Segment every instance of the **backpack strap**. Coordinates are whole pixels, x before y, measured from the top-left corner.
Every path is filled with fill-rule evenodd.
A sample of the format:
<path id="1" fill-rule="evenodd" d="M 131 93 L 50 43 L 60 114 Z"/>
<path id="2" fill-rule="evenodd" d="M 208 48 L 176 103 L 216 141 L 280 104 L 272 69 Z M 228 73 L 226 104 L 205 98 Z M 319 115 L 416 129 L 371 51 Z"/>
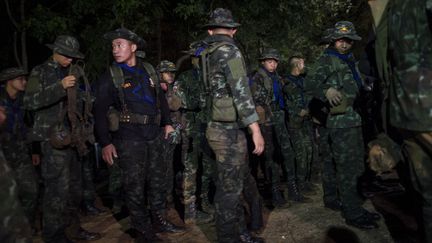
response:
<path id="1" fill-rule="evenodd" d="M 126 111 L 127 109 L 125 101 L 124 93 L 122 87 L 122 86 L 124 82 L 124 76 L 123 72 L 120 67 L 114 64 L 113 63 L 110 67 L 110 71 L 112 79 L 113 79 L 113 83 L 115 87 L 118 91 L 118 93 L 122 108 L 121 107 L 122 111 Z"/>
<path id="2" fill-rule="evenodd" d="M 142 61 L 143 66 L 146 71 L 149 75 L 151 80 L 149 81 L 154 83 L 156 94 L 156 104 L 158 109 L 160 108 L 159 91 L 160 86 L 159 77 L 156 71 L 153 66 L 149 63 L 144 61 Z"/>

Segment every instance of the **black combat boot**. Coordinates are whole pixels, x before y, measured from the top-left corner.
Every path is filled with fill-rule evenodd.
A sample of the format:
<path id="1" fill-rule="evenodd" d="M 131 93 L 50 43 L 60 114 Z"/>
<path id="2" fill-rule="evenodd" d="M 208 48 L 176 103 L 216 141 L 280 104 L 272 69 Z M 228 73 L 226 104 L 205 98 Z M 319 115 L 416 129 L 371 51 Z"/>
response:
<path id="1" fill-rule="evenodd" d="M 94 205 L 94 201 L 90 201 L 85 200 L 82 204 L 82 210 L 83 214 L 88 215 L 98 215 L 105 212 L 105 210 L 103 209 L 98 208 Z"/>
<path id="2" fill-rule="evenodd" d="M 277 208 L 281 208 L 288 207 L 289 205 L 285 199 L 284 199 L 282 194 L 278 187 L 272 187 L 272 202 L 273 206 Z"/>
<path id="3" fill-rule="evenodd" d="M 152 214 L 152 218 L 153 228 L 154 228 L 156 232 L 176 233 L 186 233 L 185 228 L 181 226 L 177 226 L 167 220 L 164 212 L 162 211 L 153 211 Z"/>
<path id="4" fill-rule="evenodd" d="M 331 201 L 324 201 L 324 205 L 325 207 L 335 211 L 341 211 L 342 209 L 342 204 L 340 200 L 338 199 Z"/>
<path id="5" fill-rule="evenodd" d="M 374 229 L 379 227 L 378 225 L 372 217 L 371 219 L 371 216 L 367 214 L 364 214 L 359 217 L 352 219 L 347 219 L 345 220 L 346 224 L 362 229 Z"/>
<path id="6" fill-rule="evenodd" d="M 199 210 L 196 205 L 196 202 L 192 202 L 192 203 L 185 205 L 185 209 L 184 220 L 186 224 L 204 224 L 209 223 L 214 220 L 213 219 L 213 215 L 204 211 Z"/>
<path id="7" fill-rule="evenodd" d="M 299 190 L 299 189 L 295 180 L 289 180 L 287 183 L 288 195 L 288 199 L 293 201 L 295 202 L 299 202 L 303 203 L 312 202 L 312 200 L 311 199 L 304 196 L 303 196 Z"/>
<path id="8" fill-rule="evenodd" d="M 263 238 L 254 236 L 248 231 L 244 231 L 244 232 L 240 234 L 240 242 L 243 243 L 265 243 L 265 240 Z"/>
<path id="9" fill-rule="evenodd" d="M 74 240 L 87 241 L 93 241 L 97 240 L 101 238 L 101 236 L 99 233 L 91 232 L 88 231 L 80 227 L 79 227 L 77 231 L 70 237 L 74 239 Z"/>

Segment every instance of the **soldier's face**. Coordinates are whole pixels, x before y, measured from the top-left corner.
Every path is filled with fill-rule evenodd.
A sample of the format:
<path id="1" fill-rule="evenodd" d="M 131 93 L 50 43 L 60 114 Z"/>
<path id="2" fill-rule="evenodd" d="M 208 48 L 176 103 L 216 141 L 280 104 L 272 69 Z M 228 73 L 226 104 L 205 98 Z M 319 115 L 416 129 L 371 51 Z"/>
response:
<path id="1" fill-rule="evenodd" d="M 66 67 L 67 67 L 72 63 L 73 59 L 72 57 L 65 56 L 58 53 L 54 53 L 53 58 L 59 65 L 65 68 Z"/>
<path id="2" fill-rule="evenodd" d="M 278 66 L 278 62 L 276 60 L 272 59 L 267 59 L 263 61 L 262 60 L 262 64 L 267 71 L 270 72 L 275 72 Z"/>
<path id="3" fill-rule="evenodd" d="M 172 72 L 163 72 L 161 73 L 162 75 L 163 82 L 164 80 L 165 82 L 170 84 L 174 82 L 175 74 Z"/>
<path id="4" fill-rule="evenodd" d="M 25 91 L 26 86 L 27 82 L 26 78 L 23 76 L 19 76 L 21 77 L 18 77 L 8 81 L 7 86 L 15 90 L 20 91 Z"/>
<path id="5" fill-rule="evenodd" d="M 353 45 L 353 40 L 347 39 L 348 38 L 343 38 L 335 41 L 335 48 L 339 53 L 344 54 L 348 53 L 351 49 Z"/>
<path id="6" fill-rule="evenodd" d="M 125 39 L 123 39 L 119 38 L 112 41 L 112 51 L 113 57 L 117 63 L 126 63 L 134 58 L 134 54 L 137 48 L 136 44 L 132 43 L 132 42 Z"/>
<path id="7" fill-rule="evenodd" d="M 305 73 L 305 66 L 304 59 L 299 59 L 299 61 L 297 65 L 298 68 L 301 74 Z"/>

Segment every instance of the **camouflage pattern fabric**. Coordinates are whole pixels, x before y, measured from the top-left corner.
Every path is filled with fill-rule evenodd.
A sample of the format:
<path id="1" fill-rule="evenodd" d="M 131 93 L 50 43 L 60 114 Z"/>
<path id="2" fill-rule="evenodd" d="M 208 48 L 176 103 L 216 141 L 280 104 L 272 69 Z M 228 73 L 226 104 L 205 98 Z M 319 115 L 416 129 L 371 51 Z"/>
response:
<path id="1" fill-rule="evenodd" d="M 13 175 L 17 183 L 18 187 L 19 198 L 22 206 L 31 225 L 34 226 L 35 220 L 35 213 L 37 204 L 38 192 L 38 184 L 36 171 L 31 161 L 29 146 L 27 143 L 26 137 L 28 129 L 24 121 L 25 112 L 22 107 L 23 98 L 23 94 L 19 93 L 17 98 L 14 100 L 11 99 L 5 89 L 0 91 L 0 106 L 6 107 L 6 115 L 7 115 L 5 128 L 0 136 L 1 138 L 1 147 L 4 153 L 5 158 L 13 172 Z"/>
<path id="2" fill-rule="evenodd" d="M 86 201 L 93 202 L 95 201 L 96 197 L 96 190 L 95 185 L 93 181 L 94 177 L 94 171 L 93 167 L 94 159 L 93 161 L 94 153 L 90 153 L 78 159 L 81 161 L 82 167 L 82 199 Z"/>
<path id="3" fill-rule="evenodd" d="M 59 122 L 59 110 L 64 109 L 63 102 L 66 97 L 66 93 L 60 81 L 67 75 L 67 70 L 61 67 L 51 59 L 42 64 L 37 66 L 31 71 L 24 98 L 24 108 L 35 112 L 34 121 L 34 125 L 29 135 L 31 141 L 42 141 L 42 153 L 44 157 L 42 165 L 42 178 L 44 179 L 45 189 L 43 200 L 43 225 L 44 223 L 43 236 L 44 240 L 48 242 L 55 242 L 63 240 L 65 236 L 64 231 L 68 223 L 79 226 L 78 209 L 81 196 L 81 167 L 75 168 L 82 165 L 76 161 L 76 151 L 68 147 L 62 150 L 54 149 L 49 142 L 49 129 L 55 124 Z M 63 124 L 68 124 L 67 118 Z M 65 221 L 64 215 L 69 215 Z"/>
<path id="4" fill-rule="evenodd" d="M 350 68 L 347 63 L 336 56 L 331 54 L 335 50 L 327 48 L 314 66 L 304 83 L 306 96 L 311 94 L 325 102 L 326 99 L 324 95 L 328 88 L 332 87 L 344 93 L 345 99 L 349 100 L 348 105 L 344 113 L 333 115 L 329 115 L 327 119 L 327 128 L 320 129 L 321 141 L 320 139 L 321 152 L 323 155 L 323 175 L 324 201 L 334 200 L 336 196 L 335 191 L 339 190 L 343 208 L 342 213 L 344 218 L 353 219 L 360 216 L 364 212 L 361 206 L 362 202 L 358 194 L 356 185 L 358 176 L 362 175 L 364 168 L 364 150 L 363 139 L 361 131 L 361 118 L 354 108 L 354 101 L 357 97 L 359 92 L 359 87 Z M 336 172 L 334 171 L 333 166 L 336 166 Z"/>
<path id="5" fill-rule="evenodd" d="M 287 107 L 288 119 L 287 125 L 295 154 L 296 162 L 296 175 L 299 182 L 304 182 L 310 178 L 313 155 L 313 146 L 310 134 L 310 128 L 307 123 L 311 118 L 308 116 L 301 117 L 300 114 L 301 110 L 307 110 L 303 87 L 304 78 L 289 75 L 283 89 L 285 104 Z"/>
<path id="6" fill-rule="evenodd" d="M 273 89 L 273 81 L 268 72 L 265 71 L 264 67 L 260 67 L 252 78 L 250 88 L 255 104 L 263 109 L 265 114 L 264 119 L 260 119 L 260 128 L 266 143 L 266 148 L 262 157 L 265 161 L 265 173 L 269 180 L 271 180 L 273 188 L 279 188 L 280 178 L 280 164 L 274 159 L 275 149 L 280 150 L 283 156 L 282 158 L 284 163 L 289 171 L 294 173 L 288 177 L 292 177 L 295 172 L 289 168 L 293 168 L 294 164 L 291 146 L 288 131 L 285 127 L 285 116 L 284 112 L 276 101 Z M 263 53 L 263 55 L 274 57 L 275 53 Z M 281 79 L 276 72 L 275 75 L 282 86 Z"/>
<path id="7" fill-rule="evenodd" d="M 432 37 L 430 21 L 430 16 L 432 9 L 432 2 L 428 0 L 394 0 L 387 3 L 387 10 L 376 27 L 377 33 L 376 54 L 379 74 L 384 83 L 382 87 L 386 87 L 383 93 L 385 101 L 383 107 L 388 107 L 389 111 L 383 110 L 383 115 L 388 115 L 387 119 L 391 125 L 401 130 L 404 141 L 402 147 L 402 152 L 406 161 L 410 163 L 413 185 L 423 198 L 423 218 L 426 237 L 425 242 L 432 242 L 432 183 L 430 175 L 432 171 L 432 145 L 431 133 L 432 129 L 432 103 L 431 86 L 432 70 L 431 66 L 432 54 Z"/>
<path id="8" fill-rule="evenodd" d="M 204 41 L 210 45 L 217 43 L 224 42 L 231 43 L 218 48 L 208 56 L 208 79 L 211 89 L 212 98 L 232 97 L 232 105 L 235 109 L 237 118 L 237 122 L 225 122 L 209 121 L 206 133 L 207 140 L 216 157 L 216 194 L 214 199 L 216 214 L 216 222 L 218 242 L 238 242 L 240 230 L 245 227 L 244 215 L 240 200 L 245 176 L 248 171 L 246 158 L 247 154 L 247 147 L 245 135 L 238 127 L 244 127 L 254 122 L 258 121 L 258 117 L 249 87 L 244 60 L 240 50 L 236 47 L 233 39 L 228 36 L 222 35 L 208 36 Z"/>
<path id="9" fill-rule="evenodd" d="M 0 220 L 0 242 L 21 242 L 23 243 L 32 242 L 32 235 L 31 228 L 18 199 L 18 187 L 13 177 L 13 173 L 7 164 L 2 151 L 0 149 Z"/>
<path id="10" fill-rule="evenodd" d="M 324 194 L 323 198 L 324 202 L 332 202 L 340 198 L 343 206 L 342 211 L 342 216 L 348 219 L 353 219 L 362 215 L 365 211 L 361 206 L 363 202 L 357 190 L 357 182 L 359 177 L 363 174 L 364 168 L 364 163 L 363 159 L 364 155 L 362 135 L 361 127 L 352 128 L 328 129 L 320 127 L 320 148 L 323 155 L 322 161 L 323 165 L 322 172 L 322 182 Z"/>
<path id="11" fill-rule="evenodd" d="M 197 182 L 200 181 L 202 182 L 201 192 L 198 192 L 202 200 L 208 201 L 208 196 L 209 188 L 214 172 L 213 166 L 215 163 L 213 159 L 209 156 L 209 151 L 208 144 L 205 137 L 205 128 L 206 126 L 203 111 L 198 108 L 199 102 L 200 85 L 198 85 L 199 79 L 197 76 L 196 70 L 191 69 L 181 73 L 178 77 L 178 88 L 176 93 L 182 99 L 182 120 L 185 127 L 182 131 L 182 161 L 185 168 L 183 174 L 183 201 L 185 205 L 196 201 L 197 189 Z M 201 174 L 197 174 L 200 163 L 200 157 L 203 169 Z"/>
<path id="12" fill-rule="evenodd" d="M 130 220 L 131 227 L 143 233 L 148 233 L 151 228 L 150 219 L 147 207 L 147 202 L 151 202 L 151 209 L 165 209 L 165 191 L 162 191 L 164 184 L 166 168 L 159 160 L 160 136 L 150 141 L 139 141 L 115 140 L 114 143 L 117 149 L 119 159 L 117 160 L 118 164 L 121 169 L 123 191 L 126 205 L 130 213 Z M 146 186 L 149 183 L 148 189 L 146 194 Z M 148 200 L 144 197 L 147 194 Z"/>

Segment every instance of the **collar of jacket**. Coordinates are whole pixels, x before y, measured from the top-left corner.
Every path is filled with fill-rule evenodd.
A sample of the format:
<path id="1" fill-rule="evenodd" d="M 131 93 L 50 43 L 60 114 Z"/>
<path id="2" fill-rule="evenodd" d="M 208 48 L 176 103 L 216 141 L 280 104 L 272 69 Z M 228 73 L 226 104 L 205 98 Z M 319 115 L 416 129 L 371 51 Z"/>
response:
<path id="1" fill-rule="evenodd" d="M 216 42 L 228 42 L 234 44 L 236 44 L 235 40 L 229 36 L 227 35 L 221 34 L 217 34 L 215 35 L 209 36 L 204 40 L 205 42 L 210 44 Z"/>

